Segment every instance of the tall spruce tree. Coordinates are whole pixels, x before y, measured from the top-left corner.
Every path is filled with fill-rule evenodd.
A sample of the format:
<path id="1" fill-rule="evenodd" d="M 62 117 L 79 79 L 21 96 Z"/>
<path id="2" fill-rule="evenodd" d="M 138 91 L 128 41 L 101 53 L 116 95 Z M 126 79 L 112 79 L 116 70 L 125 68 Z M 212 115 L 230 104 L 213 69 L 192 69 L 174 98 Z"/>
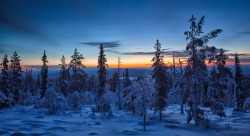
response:
<path id="1" fill-rule="evenodd" d="M 244 77 L 243 72 L 241 68 L 240 62 L 237 52 L 235 55 L 235 80 L 236 86 L 234 94 L 234 100 L 235 104 L 234 109 L 235 112 L 243 112 L 244 110 L 243 106 L 244 102 L 248 96 L 249 95 L 247 91 L 243 86 L 243 81 Z"/>
<path id="2" fill-rule="evenodd" d="M 47 56 L 45 51 L 44 49 L 44 53 L 41 59 L 43 64 L 42 66 L 41 73 L 41 79 L 42 77 L 41 86 L 41 93 L 40 95 L 42 95 L 39 97 L 43 98 L 45 94 L 47 89 L 48 77 L 48 69 L 47 62 L 48 64 Z"/>
<path id="3" fill-rule="evenodd" d="M 77 47 L 71 57 L 72 58 L 69 64 L 69 69 L 71 69 L 72 73 L 72 75 L 70 83 L 70 89 L 73 94 L 74 91 L 78 91 L 79 93 L 84 90 L 85 87 L 87 74 L 84 72 L 84 68 L 86 68 L 82 62 L 82 61 L 84 58 L 82 54 L 79 54 L 81 53 L 77 51 Z"/>
<path id="4" fill-rule="evenodd" d="M 97 94 L 96 99 L 97 112 L 108 112 L 110 111 L 110 107 L 109 103 L 106 102 L 104 97 L 103 96 L 105 92 L 105 87 L 108 74 L 107 70 L 106 69 L 107 66 L 108 68 L 106 56 L 104 53 L 103 45 L 101 43 L 99 48 L 100 50 L 100 51 L 98 59 L 98 64 L 97 68 L 99 68 L 98 71 L 98 81 L 99 85 L 98 86 L 98 90 Z"/>
<path id="5" fill-rule="evenodd" d="M 18 102 L 19 96 L 19 92 L 21 91 L 22 79 L 22 68 L 20 64 L 21 58 L 20 60 L 20 56 L 16 53 L 18 52 L 15 51 L 12 56 L 10 62 L 11 62 L 10 67 L 10 74 L 11 84 L 12 88 L 11 86 L 14 96 L 15 103 L 16 102 Z"/>
<path id="6" fill-rule="evenodd" d="M 217 69 L 218 71 L 218 75 L 219 73 L 218 78 L 220 78 L 221 79 L 229 77 L 232 78 L 232 73 L 228 67 L 226 67 L 226 61 L 228 58 L 228 57 L 225 53 L 224 49 L 221 48 L 219 51 L 219 53 L 215 56 Z"/>
<path id="7" fill-rule="evenodd" d="M 9 78 L 10 80 L 9 71 L 9 62 L 7 54 L 5 55 L 4 56 L 3 60 L 1 64 L 2 68 L 1 77 L 1 84 L 0 88 L 1 86 L 0 90 L 4 93 L 6 97 L 11 97 L 10 86 L 10 82 Z"/>
<path id="8" fill-rule="evenodd" d="M 209 105 L 211 109 L 212 113 L 216 114 L 221 117 L 226 117 L 226 115 L 224 111 L 225 95 L 223 91 L 223 88 L 219 82 L 219 77 L 216 71 L 215 67 L 214 65 L 211 71 L 211 80 L 209 85 L 208 90 Z"/>
<path id="9" fill-rule="evenodd" d="M 65 96 L 67 96 L 68 91 L 67 93 L 68 89 L 69 91 L 69 73 L 67 67 L 67 66 L 64 55 L 63 55 L 61 59 L 61 68 L 59 77 L 58 82 L 59 80 L 59 91 Z"/>
<path id="10" fill-rule="evenodd" d="M 197 96 L 197 89 L 200 85 L 199 81 L 200 74 L 203 73 L 201 70 L 206 70 L 205 60 L 206 58 L 206 53 L 204 53 L 208 51 L 210 52 L 215 50 L 215 47 L 208 47 L 203 45 L 207 43 L 208 43 L 210 39 L 213 39 L 218 36 L 218 34 L 222 32 L 222 30 L 221 29 L 217 29 L 213 31 L 212 31 L 206 35 L 202 36 L 201 35 L 203 32 L 203 26 L 205 18 L 204 16 L 201 18 L 199 22 L 196 22 L 196 17 L 195 19 L 193 15 L 189 21 L 191 24 L 190 29 L 189 31 L 185 31 L 184 34 L 186 36 L 186 40 L 190 40 L 186 47 L 186 51 L 190 51 L 191 55 L 189 59 L 188 63 L 190 63 L 192 67 L 192 82 L 193 80 L 192 87 L 192 105 L 190 105 L 190 110 L 188 114 L 188 124 L 190 120 L 190 116 L 191 118 L 193 117 L 195 121 L 195 124 L 198 125 L 199 120 L 198 122 L 197 106 L 197 101 L 198 103 Z"/>
<path id="11" fill-rule="evenodd" d="M 156 43 L 154 47 L 156 51 L 155 50 L 155 55 L 152 59 L 151 61 L 153 62 L 152 66 L 153 70 L 152 78 L 155 79 L 155 90 L 156 90 L 154 98 L 155 99 L 155 103 L 154 107 L 156 111 L 159 111 L 159 116 L 161 121 L 162 119 L 162 112 L 165 108 L 167 104 L 167 95 L 168 91 L 167 84 L 167 76 L 166 69 L 167 69 L 164 63 L 163 49 L 162 51 L 161 46 L 161 45 L 158 39 L 157 39 Z"/>

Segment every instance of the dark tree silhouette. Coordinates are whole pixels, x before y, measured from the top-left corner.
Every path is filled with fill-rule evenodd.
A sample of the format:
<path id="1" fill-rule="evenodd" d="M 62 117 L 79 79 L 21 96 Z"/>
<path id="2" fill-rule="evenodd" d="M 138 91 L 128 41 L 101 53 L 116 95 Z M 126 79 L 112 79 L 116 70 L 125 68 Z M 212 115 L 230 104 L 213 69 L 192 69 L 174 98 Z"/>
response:
<path id="1" fill-rule="evenodd" d="M 192 23 L 191 24 L 190 29 L 189 31 L 185 31 L 184 34 L 186 36 L 186 40 L 189 40 L 189 42 L 186 47 L 186 50 L 190 50 L 191 54 L 189 61 L 192 67 L 192 78 L 193 84 L 192 89 L 193 87 L 192 94 L 193 94 L 192 105 L 189 113 L 188 116 L 192 117 L 192 112 L 195 122 L 195 124 L 198 125 L 198 114 L 196 113 L 197 111 L 197 93 L 196 89 L 198 84 L 198 79 L 197 68 L 200 67 L 199 70 L 202 66 L 206 66 L 204 64 L 205 56 L 206 58 L 205 52 L 208 51 L 212 51 L 216 49 L 213 47 L 208 47 L 204 46 L 204 44 L 209 42 L 210 39 L 213 39 L 218 36 L 218 34 L 222 32 L 222 30 L 221 29 L 217 29 L 213 31 L 212 31 L 206 35 L 202 36 L 199 36 L 204 32 L 202 31 L 205 18 L 205 16 L 203 16 L 197 24 L 196 19 L 193 15 L 190 20 L 188 22 Z"/>
<path id="2" fill-rule="evenodd" d="M 109 103 L 108 103 L 104 100 L 105 98 L 103 96 L 105 92 L 105 87 L 108 73 L 106 69 L 107 66 L 108 68 L 107 61 L 107 60 L 105 56 L 103 46 L 104 45 L 100 44 L 100 51 L 98 59 L 98 63 L 97 68 L 99 68 L 98 71 L 98 81 L 99 85 L 98 86 L 98 90 L 97 94 L 96 99 L 97 112 L 108 112 L 110 110 L 110 106 Z"/>
<path id="3" fill-rule="evenodd" d="M 234 100 L 235 104 L 234 108 L 234 112 L 243 112 L 244 110 L 243 106 L 244 102 L 248 96 L 249 95 L 247 91 L 243 86 L 243 82 L 244 78 L 243 72 L 241 68 L 240 62 L 237 52 L 235 55 L 235 80 L 236 86 L 234 94 Z"/>
<path id="4" fill-rule="evenodd" d="M 47 56 L 45 51 L 44 49 L 44 53 L 41 59 L 43 64 L 42 66 L 41 73 L 41 79 L 42 77 L 41 86 L 41 96 L 39 97 L 43 98 L 45 94 L 47 89 L 48 77 L 48 69 L 47 62 L 48 64 Z"/>
<path id="5" fill-rule="evenodd" d="M 78 52 L 77 49 L 75 49 L 74 54 L 71 56 L 72 60 L 71 60 L 69 65 L 69 69 L 72 69 L 72 77 L 70 85 L 70 89 L 73 94 L 74 91 L 78 91 L 80 94 L 80 91 L 83 91 L 84 87 L 85 87 L 87 74 L 85 73 L 83 69 L 86 68 L 82 62 L 83 58 L 84 59 L 83 55 Z"/>
<path id="6" fill-rule="evenodd" d="M 15 51 L 12 56 L 10 62 L 11 62 L 10 67 L 10 72 L 11 84 L 12 88 L 11 86 L 14 96 L 15 103 L 16 102 L 18 102 L 19 97 L 19 93 L 21 89 L 22 81 L 22 68 L 20 64 L 21 58 L 20 60 L 20 56 L 16 53 L 18 52 Z"/>
<path id="7" fill-rule="evenodd" d="M 215 61 L 217 68 L 217 69 L 219 73 L 218 78 L 226 78 L 224 77 L 229 76 L 230 78 L 234 77 L 232 75 L 232 73 L 228 67 L 226 67 L 226 61 L 228 58 L 228 57 L 225 53 L 225 52 L 222 48 L 219 50 L 219 54 L 218 54 L 215 56 L 216 62 Z"/>
<path id="8" fill-rule="evenodd" d="M 163 51 L 161 48 L 161 43 L 160 45 L 158 38 L 154 47 L 156 51 L 155 50 L 155 55 L 152 59 L 151 61 L 153 62 L 152 66 L 153 70 L 152 78 L 155 79 L 155 87 L 156 91 L 155 98 L 155 105 L 154 107 L 156 111 L 159 111 L 160 120 L 162 120 L 162 112 L 165 108 L 167 104 L 166 98 L 167 96 L 168 90 L 167 86 L 167 82 L 166 69 L 167 69 L 164 63 L 164 60 Z"/>
<path id="9" fill-rule="evenodd" d="M 5 54 L 2 62 L 1 65 L 3 68 L 2 67 L 1 78 L 1 88 L 0 88 L 3 93 L 4 93 L 6 97 L 8 97 L 11 95 L 10 92 L 11 94 L 10 90 L 10 86 L 9 82 L 10 84 L 9 76 L 10 78 L 9 73 L 9 62 L 7 54 L 6 55 Z"/>
<path id="10" fill-rule="evenodd" d="M 214 65 L 211 71 L 211 81 L 208 81 L 210 85 L 209 84 L 209 89 L 207 93 L 209 97 L 209 105 L 211 109 L 211 111 L 221 117 L 226 117 L 226 115 L 224 111 L 225 97 L 226 94 L 225 94 L 224 90 L 227 90 L 227 80 L 228 82 L 229 78 L 232 78 L 232 74 L 229 68 L 226 67 L 226 61 L 228 58 L 225 54 L 223 49 L 222 48 L 218 51 L 220 52 L 214 56 L 214 58 L 209 60 L 211 63 L 213 60 L 214 64 Z M 217 71 L 216 69 L 217 66 Z"/>
<path id="11" fill-rule="evenodd" d="M 59 89 L 61 93 L 65 96 L 67 96 L 68 91 L 67 93 L 68 89 L 69 91 L 69 73 L 67 67 L 67 63 L 66 65 L 64 54 L 61 59 L 61 68 L 59 77 L 58 82 L 59 80 Z"/>

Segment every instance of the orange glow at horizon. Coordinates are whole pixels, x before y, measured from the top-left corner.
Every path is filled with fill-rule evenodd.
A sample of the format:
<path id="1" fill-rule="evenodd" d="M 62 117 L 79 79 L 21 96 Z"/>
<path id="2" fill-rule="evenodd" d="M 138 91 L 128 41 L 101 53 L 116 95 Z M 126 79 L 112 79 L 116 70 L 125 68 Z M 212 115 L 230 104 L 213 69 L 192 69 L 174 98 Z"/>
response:
<path id="1" fill-rule="evenodd" d="M 151 68 L 151 67 L 153 63 L 154 62 L 146 61 L 147 62 L 142 61 L 134 62 L 136 61 L 131 62 L 125 61 L 127 62 L 123 61 L 125 62 L 121 63 L 120 67 L 123 68 Z M 25 71 L 26 69 L 29 70 L 39 70 L 35 67 L 38 66 L 42 66 L 40 65 L 22 65 L 22 70 Z M 87 68 L 97 68 L 97 63 L 94 63 L 88 62 L 84 64 L 86 67 Z M 108 68 L 118 68 L 118 64 L 117 63 L 113 61 L 113 63 L 108 63 Z M 234 66 L 234 61 L 227 61 L 226 64 L 226 66 Z M 241 65 L 250 65 L 250 62 L 240 62 Z M 172 65 L 172 62 L 165 61 L 165 64 L 168 66 Z M 206 65 L 208 66 L 212 66 L 215 64 L 211 63 L 208 63 L 208 61 L 206 61 Z M 48 63 L 48 67 L 53 66 L 57 66 L 59 69 L 60 65 L 54 65 L 50 63 L 49 65 Z M 176 60 L 175 66 L 177 66 L 178 68 L 179 64 L 177 60 Z M 184 63 L 183 62 L 182 67 L 184 67 L 188 64 L 186 63 Z"/>
<path id="2" fill-rule="evenodd" d="M 141 63 L 122 63 L 120 66 L 120 68 L 151 68 L 151 64 Z M 111 63 L 113 64 L 108 64 L 108 68 L 118 68 L 118 64 L 115 64 Z M 88 66 L 86 63 L 86 67 L 97 67 L 97 65 L 89 64 Z"/>

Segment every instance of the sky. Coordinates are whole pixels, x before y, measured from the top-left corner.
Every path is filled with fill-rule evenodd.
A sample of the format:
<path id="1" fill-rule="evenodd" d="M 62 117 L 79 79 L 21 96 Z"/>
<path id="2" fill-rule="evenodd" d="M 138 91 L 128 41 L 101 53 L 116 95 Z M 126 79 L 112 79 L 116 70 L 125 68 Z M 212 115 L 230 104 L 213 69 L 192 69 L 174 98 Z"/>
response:
<path id="1" fill-rule="evenodd" d="M 242 64 L 250 64 L 250 22 L 250 0 L 0 0 L 0 57 L 3 58 L 4 54 L 11 56 L 15 50 L 21 57 L 21 65 L 42 65 L 41 59 L 44 49 L 48 57 L 49 65 L 56 65 L 60 64 L 60 59 L 64 54 L 66 62 L 70 62 L 70 57 L 76 48 L 84 57 L 83 63 L 88 67 L 96 67 L 99 53 L 99 44 L 103 43 L 108 64 L 112 67 L 116 67 L 118 58 L 121 57 L 122 67 L 150 67 L 155 45 L 157 39 L 159 39 L 163 49 L 167 49 L 165 59 L 166 63 L 172 61 L 171 55 L 174 50 L 177 58 L 187 57 L 185 50 L 187 42 L 183 32 L 189 30 L 190 24 L 188 21 L 193 14 L 198 20 L 204 15 L 205 21 L 203 30 L 204 34 L 219 28 L 224 31 L 217 38 L 210 41 L 207 45 L 225 49 L 230 58 L 228 64 L 233 64 L 233 56 L 236 51 L 240 56 Z"/>

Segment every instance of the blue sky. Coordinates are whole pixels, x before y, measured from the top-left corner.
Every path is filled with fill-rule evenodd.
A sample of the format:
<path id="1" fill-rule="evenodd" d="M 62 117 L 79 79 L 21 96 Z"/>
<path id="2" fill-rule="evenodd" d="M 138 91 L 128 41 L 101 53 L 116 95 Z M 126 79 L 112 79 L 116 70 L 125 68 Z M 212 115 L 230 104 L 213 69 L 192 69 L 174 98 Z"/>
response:
<path id="1" fill-rule="evenodd" d="M 184 31 L 188 30 L 190 25 L 188 21 L 193 14 L 198 20 L 205 14 L 204 34 L 220 27 L 224 31 L 219 37 L 209 42 L 209 45 L 228 50 L 229 55 L 236 52 L 242 54 L 242 62 L 250 62 L 250 58 L 248 53 L 250 53 L 250 22 L 250 1 L 246 0 L 10 0 L 1 0 L 0 5 L 0 57 L 7 53 L 10 57 L 14 51 L 17 51 L 21 57 L 23 65 L 40 65 L 43 50 L 46 50 L 50 66 L 60 64 L 60 57 L 64 54 L 68 63 L 75 48 L 82 53 L 85 58 L 83 62 L 87 66 L 96 66 L 99 50 L 97 44 L 104 43 L 107 58 L 109 64 L 116 64 L 119 55 L 124 66 L 129 64 L 133 65 L 140 64 L 145 66 L 151 64 L 150 60 L 153 56 L 149 53 L 154 51 L 154 46 L 156 39 L 159 39 L 164 49 L 169 47 L 169 51 L 184 51 L 187 43 L 185 40 Z M 166 56 L 165 61 L 171 61 L 170 57 Z"/>

